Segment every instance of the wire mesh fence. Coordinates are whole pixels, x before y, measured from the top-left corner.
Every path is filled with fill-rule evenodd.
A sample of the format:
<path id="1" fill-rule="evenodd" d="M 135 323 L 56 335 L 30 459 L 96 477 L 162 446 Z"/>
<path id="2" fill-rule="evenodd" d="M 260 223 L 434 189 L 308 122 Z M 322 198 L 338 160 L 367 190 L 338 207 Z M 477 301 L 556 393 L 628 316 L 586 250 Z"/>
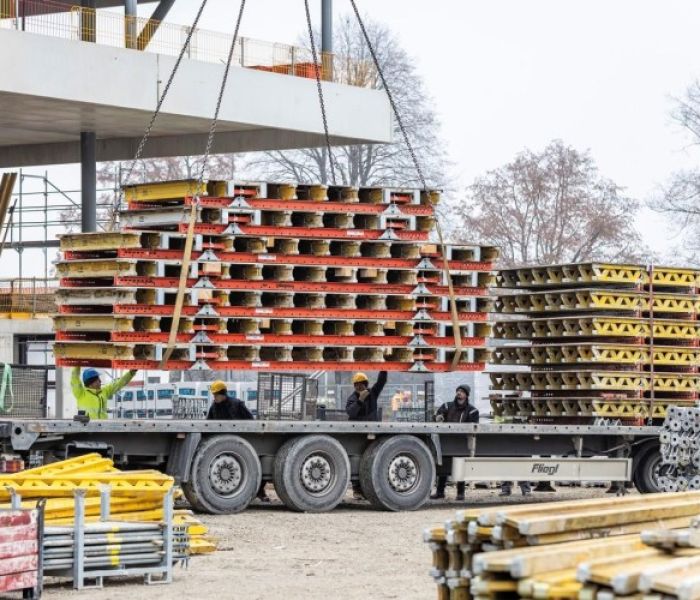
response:
<path id="1" fill-rule="evenodd" d="M 0 363 L 0 416 L 7 416 L 19 418 L 47 418 L 47 410 L 48 369 L 44 368 Z"/>
<path id="2" fill-rule="evenodd" d="M 258 378 L 257 401 L 257 418 L 269 420 L 312 420 L 316 418 L 316 414 L 318 391 L 318 381 L 303 375 L 271 373 L 261 373 Z"/>
<path id="3" fill-rule="evenodd" d="M 178 55 L 190 31 L 189 26 L 163 22 L 143 17 L 126 16 L 109 10 L 99 10 L 55 1 L 33 0 L 0 0 L 0 28 L 15 29 L 43 35 L 78 41 L 87 41 L 114 47 L 125 48 L 172 56 Z M 333 73 L 347 73 L 348 59 L 329 53 L 320 54 L 321 64 L 315 64 L 310 49 L 301 47 L 240 37 L 234 50 L 234 65 L 242 67 L 307 78 L 315 78 L 317 69 L 323 80 L 337 80 Z M 185 56 L 189 59 L 225 65 L 232 37 L 223 33 L 198 28 L 193 34 Z M 346 83 L 358 85 L 351 80 Z"/>
<path id="4" fill-rule="evenodd" d="M 54 295 L 58 286 L 57 280 L 40 278 L 16 278 L 14 279 L 0 279 L 0 315 L 7 314 L 27 314 L 32 315 L 52 313 L 56 312 L 56 307 Z"/>

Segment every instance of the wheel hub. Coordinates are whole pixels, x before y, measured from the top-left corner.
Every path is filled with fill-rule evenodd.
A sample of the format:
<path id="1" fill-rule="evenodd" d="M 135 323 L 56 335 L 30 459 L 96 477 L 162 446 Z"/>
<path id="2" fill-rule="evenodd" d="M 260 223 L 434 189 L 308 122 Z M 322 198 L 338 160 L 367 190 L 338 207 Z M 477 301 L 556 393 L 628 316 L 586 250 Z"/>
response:
<path id="1" fill-rule="evenodd" d="M 228 454 L 221 454 L 212 461 L 209 471 L 209 477 L 213 490 L 220 495 L 230 495 L 236 491 L 240 486 L 243 480 L 243 470 L 239 461 L 234 455 Z"/>
<path id="2" fill-rule="evenodd" d="M 393 459 L 389 466 L 388 475 L 389 484 L 395 492 L 406 492 L 412 489 L 416 484 L 419 478 L 419 473 L 417 465 L 413 457 L 406 455 L 399 455 Z"/>
<path id="3" fill-rule="evenodd" d="M 303 463 L 301 469 L 301 482 L 305 489 L 313 493 L 318 493 L 324 491 L 330 486 L 332 478 L 332 468 L 330 463 L 327 458 L 321 455 L 310 455 Z"/>

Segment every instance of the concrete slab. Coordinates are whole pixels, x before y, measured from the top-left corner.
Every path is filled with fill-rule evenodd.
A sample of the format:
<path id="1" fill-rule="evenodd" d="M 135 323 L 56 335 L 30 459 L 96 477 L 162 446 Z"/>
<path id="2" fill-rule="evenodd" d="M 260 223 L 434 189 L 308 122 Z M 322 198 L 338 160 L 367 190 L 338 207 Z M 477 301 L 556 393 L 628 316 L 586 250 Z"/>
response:
<path id="1" fill-rule="evenodd" d="M 159 92 L 175 61 L 173 57 L 44 36 L 13 30 L 0 30 L 0 74 L 0 167 L 79 162 L 79 131 L 97 132 L 97 161 L 131 159 L 156 104 Z M 315 80 L 236 67 L 232 68 L 223 104 L 213 152 L 219 153 L 323 146 L 323 131 Z M 144 153 L 144 157 L 190 155 L 202 153 L 224 69 L 223 65 L 184 60 Z M 384 92 L 332 83 L 323 83 L 332 144 L 386 143 L 392 140 L 392 117 Z"/>

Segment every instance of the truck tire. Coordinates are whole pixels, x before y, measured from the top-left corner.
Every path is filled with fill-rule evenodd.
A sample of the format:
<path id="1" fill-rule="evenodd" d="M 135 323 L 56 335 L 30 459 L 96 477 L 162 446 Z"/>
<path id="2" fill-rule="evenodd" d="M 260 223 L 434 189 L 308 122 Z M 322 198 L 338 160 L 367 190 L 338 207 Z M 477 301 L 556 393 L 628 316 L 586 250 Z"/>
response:
<path id="1" fill-rule="evenodd" d="M 229 514 L 243 511 L 256 496 L 261 483 L 262 471 L 260 461 L 251 444 L 241 437 L 232 435 L 219 435 L 207 438 L 200 444 L 195 453 L 189 482 L 183 485 L 183 489 L 194 510 L 211 514 Z"/>
<path id="2" fill-rule="evenodd" d="M 640 493 L 655 493 L 663 491 L 658 483 L 657 478 L 662 467 L 662 458 L 658 447 L 653 447 L 640 456 L 634 468 L 633 478 L 633 482 L 635 486 Z"/>
<path id="3" fill-rule="evenodd" d="M 330 511 L 338 505 L 346 494 L 351 471 L 349 458 L 343 446 L 335 439 L 327 435 L 307 435 L 288 440 L 278 451 L 275 457 L 273 471 L 273 479 L 276 492 L 285 505 L 292 510 L 303 512 L 321 512 Z"/>
<path id="4" fill-rule="evenodd" d="M 433 456 L 427 445 L 420 439 L 410 435 L 400 435 L 377 440 L 370 445 L 362 455 L 360 463 L 360 485 L 365 496 L 376 508 L 393 511 L 414 510 L 419 508 L 428 500 L 435 477 L 436 470 Z"/>

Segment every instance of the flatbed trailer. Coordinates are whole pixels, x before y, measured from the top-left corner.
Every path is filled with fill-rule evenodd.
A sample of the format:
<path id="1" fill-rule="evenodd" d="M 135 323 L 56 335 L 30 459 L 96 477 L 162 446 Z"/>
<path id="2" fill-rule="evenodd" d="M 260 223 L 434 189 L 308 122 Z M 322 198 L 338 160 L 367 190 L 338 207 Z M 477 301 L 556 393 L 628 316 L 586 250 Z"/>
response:
<path id="1" fill-rule="evenodd" d="M 451 475 L 456 481 L 632 481 L 641 493 L 660 491 L 656 480 L 661 464 L 657 427 L 581 425 L 548 425 L 413 423 L 291 421 L 112 420 L 82 422 L 67 420 L 19 420 L 0 420 L 0 450 L 49 460 L 95 451 L 110 456 L 123 468 L 156 467 L 175 477 L 195 510 L 216 514 L 243 511 L 255 497 L 262 481 L 274 482 L 277 494 L 288 508 L 300 511 L 321 512 L 333 509 L 344 497 L 349 481 L 358 481 L 371 505 L 384 510 L 416 510 L 428 500 L 436 475 Z"/>

